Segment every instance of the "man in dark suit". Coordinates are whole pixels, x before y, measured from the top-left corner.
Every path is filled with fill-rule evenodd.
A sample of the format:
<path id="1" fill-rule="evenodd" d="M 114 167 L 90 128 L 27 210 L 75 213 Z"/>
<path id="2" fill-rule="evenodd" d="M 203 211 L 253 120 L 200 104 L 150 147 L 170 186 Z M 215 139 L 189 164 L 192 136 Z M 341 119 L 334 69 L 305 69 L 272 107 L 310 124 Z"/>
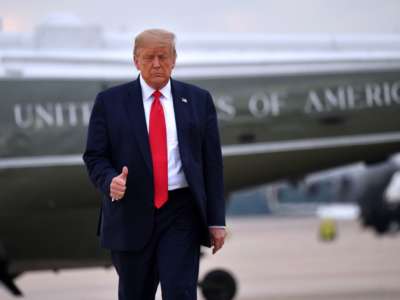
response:
<path id="1" fill-rule="evenodd" d="M 135 81 L 113 87 L 98 94 L 93 108 L 88 131 L 87 146 L 83 157 L 91 180 L 102 193 L 102 198 L 99 228 L 102 247 L 110 249 L 113 263 L 119 276 L 119 300 L 154 300 L 157 287 L 160 282 L 163 300 L 195 300 L 199 267 L 200 245 L 213 246 L 213 254 L 223 246 L 225 235 L 225 212 L 223 194 L 223 171 L 221 150 L 215 109 L 210 93 L 198 87 L 171 79 L 171 74 L 176 62 L 175 35 L 165 30 L 156 29 L 143 31 L 135 38 L 134 62 L 141 75 Z"/>

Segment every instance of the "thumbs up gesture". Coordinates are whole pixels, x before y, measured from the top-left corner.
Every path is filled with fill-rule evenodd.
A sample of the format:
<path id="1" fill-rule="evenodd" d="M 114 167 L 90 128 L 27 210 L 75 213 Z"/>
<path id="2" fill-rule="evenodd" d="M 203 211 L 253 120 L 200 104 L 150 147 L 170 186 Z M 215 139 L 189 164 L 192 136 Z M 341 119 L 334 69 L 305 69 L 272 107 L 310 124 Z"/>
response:
<path id="1" fill-rule="evenodd" d="M 121 173 L 113 178 L 110 185 L 110 195 L 112 199 L 112 201 L 117 201 L 123 198 L 126 190 L 126 182 L 128 174 L 128 167 L 124 166 Z"/>

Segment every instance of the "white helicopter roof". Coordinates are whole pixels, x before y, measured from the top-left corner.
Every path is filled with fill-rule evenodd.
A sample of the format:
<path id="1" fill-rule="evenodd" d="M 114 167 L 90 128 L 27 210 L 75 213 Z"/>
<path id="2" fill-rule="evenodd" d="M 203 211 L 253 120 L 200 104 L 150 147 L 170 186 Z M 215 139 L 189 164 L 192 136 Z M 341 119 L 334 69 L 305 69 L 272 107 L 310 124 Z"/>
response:
<path id="1" fill-rule="evenodd" d="M 315 73 L 326 73 L 380 70 L 400 70 L 400 35 L 392 34 L 366 35 L 329 35 L 317 34 L 307 35 L 221 34 L 179 34 L 177 44 L 178 57 L 174 76 L 189 78 L 207 77 L 268 76 Z M 40 25 L 31 33 L 16 33 L 0 32 L 0 78 L 82 78 L 121 79 L 132 78 L 137 72 L 132 63 L 132 43 L 135 33 L 131 32 L 108 32 L 96 25 L 86 25 L 76 19 L 50 18 Z"/>

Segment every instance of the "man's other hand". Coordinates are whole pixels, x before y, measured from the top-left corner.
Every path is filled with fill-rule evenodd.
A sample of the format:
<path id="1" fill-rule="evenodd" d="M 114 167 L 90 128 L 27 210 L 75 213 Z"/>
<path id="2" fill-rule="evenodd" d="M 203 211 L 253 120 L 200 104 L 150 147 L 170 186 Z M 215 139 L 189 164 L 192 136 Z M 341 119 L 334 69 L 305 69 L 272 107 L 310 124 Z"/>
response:
<path id="1" fill-rule="evenodd" d="M 209 229 L 211 240 L 211 244 L 213 248 L 213 249 L 212 253 L 215 254 L 218 250 L 222 248 L 226 235 L 226 229 L 224 228 L 211 228 L 213 227 L 209 228 Z"/>
<path id="2" fill-rule="evenodd" d="M 126 189 L 126 182 L 128 174 L 128 169 L 125 165 L 122 170 L 121 174 L 120 174 L 112 179 L 110 186 L 110 195 L 112 199 L 112 201 L 116 201 L 122 199 L 124 196 Z"/>

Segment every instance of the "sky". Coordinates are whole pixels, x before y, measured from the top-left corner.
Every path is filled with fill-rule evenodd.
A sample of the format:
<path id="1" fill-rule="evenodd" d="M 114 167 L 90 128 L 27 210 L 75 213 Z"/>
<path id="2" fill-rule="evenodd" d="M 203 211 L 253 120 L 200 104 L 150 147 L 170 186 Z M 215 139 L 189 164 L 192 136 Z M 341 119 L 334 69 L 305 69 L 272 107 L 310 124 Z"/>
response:
<path id="1" fill-rule="evenodd" d="M 154 0 L 150 1 L 118 0 L 105 1 L 97 0 L 69 0 L 65 1 L 45 0 L 0 0 L 0 17 L 2 21 L 2 31 L 25 32 L 33 31 L 36 25 L 41 23 L 54 13 L 67 13 L 78 17 L 83 23 L 99 25 L 107 30 L 116 31 L 140 31 L 146 28 L 162 27 L 176 32 L 191 33 L 321 33 L 400 33 L 400 0 L 224 0 L 210 0 L 184 1 L 174 0 L 162 1 Z"/>

